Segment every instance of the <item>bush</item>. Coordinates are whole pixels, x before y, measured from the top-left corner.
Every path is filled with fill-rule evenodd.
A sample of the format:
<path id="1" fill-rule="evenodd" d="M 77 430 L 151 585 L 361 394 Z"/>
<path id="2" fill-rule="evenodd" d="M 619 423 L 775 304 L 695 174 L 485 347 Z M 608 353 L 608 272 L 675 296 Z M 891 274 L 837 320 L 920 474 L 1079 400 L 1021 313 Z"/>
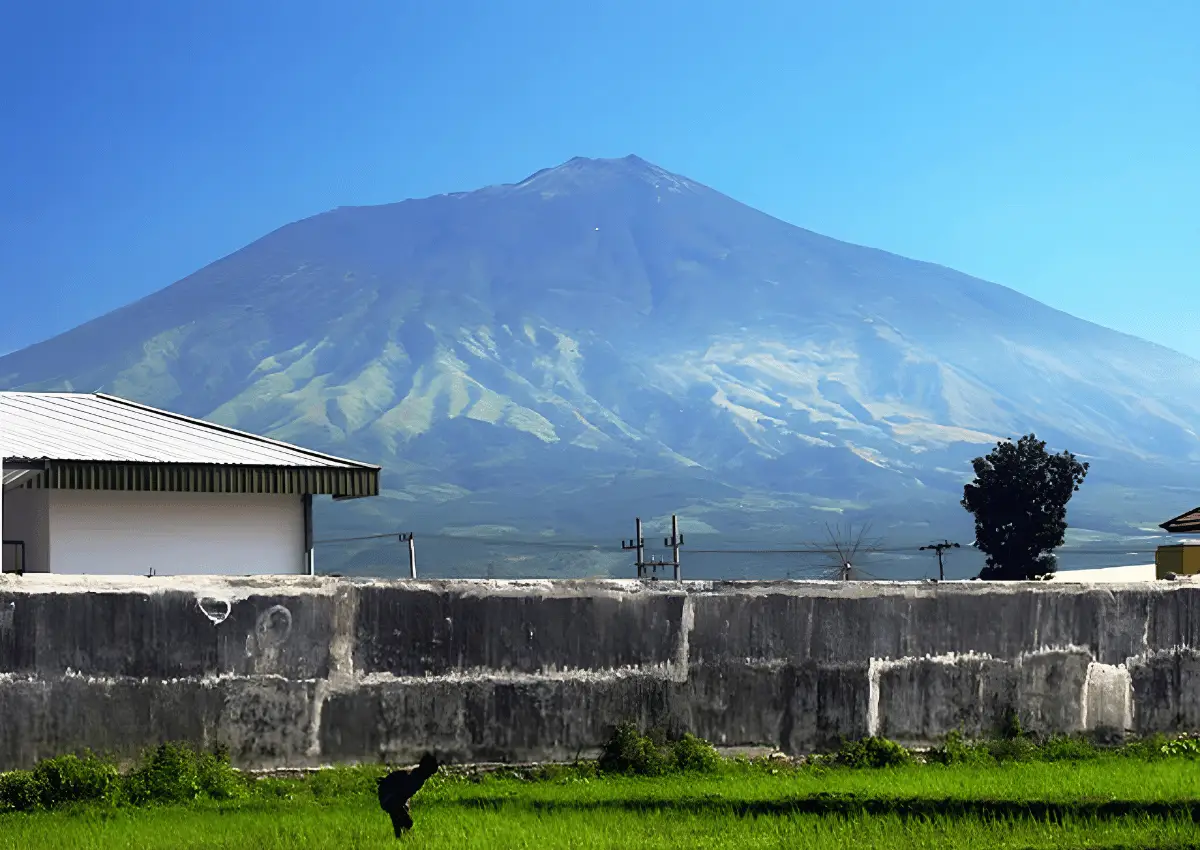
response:
<path id="1" fill-rule="evenodd" d="M 645 776 L 657 776 L 666 773 L 670 766 L 668 755 L 664 751 L 650 736 L 643 735 L 631 724 L 622 724 L 615 729 L 613 735 L 604 746 L 598 765 L 601 772 L 608 773 L 631 774 Z"/>
<path id="2" fill-rule="evenodd" d="M 30 811 L 40 806 L 40 796 L 38 784 L 31 770 L 16 770 L 0 774 L 0 811 L 11 809 L 19 811 Z"/>
<path id="3" fill-rule="evenodd" d="M 220 746 L 209 753 L 197 753 L 197 771 L 201 788 L 203 794 L 215 800 L 227 800 L 241 798 L 247 794 L 247 780 L 240 772 L 233 768 L 227 748 Z"/>
<path id="4" fill-rule="evenodd" d="M 80 803 L 114 803 L 119 799 L 120 775 L 116 765 L 86 752 L 84 756 L 66 755 L 40 761 L 32 771 L 17 770 L 0 775 L 0 809 L 28 811 L 40 808 L 49 809 Z"/>
<path id="5" fill-rule="evenodd" d="M 1200 740 L 1190 737 L 1181 737 L 1181 738 L 1163 743 L 1160 748 L 1162 754 L 1169 757 L 1182 757 L 1192 759 L 1200 757 Z"/>
<path id="6" fill-rule="evenodd" d="M 1104 748 L 1082 735 L 1057 735 L 1039 742 L 1024 733 L 1013 735 L 1011 731 L 1001 738 L 974 743 L 966 742 L 957 730 L 947 735 L 945 743 L 929 752 L 928 759 L 933 764 L 980 764 L 1039 761 L 1048 762 L 1071 761 L 1086 761 L 1104 757 L 1109 754 L 1129 758 L 1155 759 L 1167 755 L 1170 746 L 1161 735 L 1127 743 L 1118 748 Z M 1195 753 L 1200 757 L 1200 742 L 1197 742 Z M 1184 754 L 1184 748 L 1176 748 L 1174 752 Z"/>
<path id="7" fill-rule="evenodd" d="M 1134 739 L 1126 742 L 1115 751 L 1123 757 L 1136 758 L 1153 761 L 1168 757 L 1167 745 L 1173 742 L 1160 732 L 1148 736 Z"/>
<path id="8" fill-rule="evenodd" d="M 981 746 L 997 763 L 1014 762 L 1023 762 L 1032 760 L 1036 756 L 1037 746 L 1033 741 L 1025 737 L 1011 738 L 1005 738 L 984 742 Z"/>
<path id="9" fill-rule="evenodd" d="M 227 752 L 222 749 L 209 753 L 198 753 L 185 744 L 166 743 L 146 752 L 139 767 L 129 774 L 126 783 L 127 794 L 131 802 L 138 804 L 190 802 L 204 796 L 214 799 L 230 799 L 242 796 L 246 793 L 246 783 L 230 764 Z"/>
<path id="10" fill-rule="evenodd" d="M 713 773 L 720 769 L 722 760 L 715 748 L 709 742 L 685 732 L 682 737 L 673 744 L 671 753 L 673 766 L 679 771 Z"/>
<path id="11" fill-rule="evenodd" d="M 933 763 L 945 765 L 983 765 L 995 762 L 986 747 L 965 741 L 961 733 L 956 730 L 947 735 L 944 743 L 941 747 L 933 748 L 928 755 L 928 760 Z"/>
<path id="12" fill-rule="evenodd" d="M 912 754 L 898 743 L 879 737 L 871 737 L 858 741 L 847 741 L 843 743 L 834 757 L 833 762 L 841 767 L 862 768 L 882 768 L 900 766 L 910 764 L 914 761 Z"/>
<path id="13" fill-rule="evenodd" d="M 1036 756 L 1038 760 L 1050 762 L 1065 761 L 1082 761 L 1095 759 L 1101 756 L 1102 752 L 1091 742 L 1080 737 L 1062 735 L 1053 737 L 1037 747 Z"/>
<path id="14" fill-rule="evenodd" d="M 135 804 L 185 802 L 194 800 L 200 796 L 201 788 L 194 752 L 184 746 L 167 743 L 150 750 L 143 755 L 142 762 L 127 778 L 127 791 L 129 799 Z"/>
<path id="15" fill-rule="evenodd" d="M 44 760 L 37 764 L 32 772 L 43 809 L 77 803 L 102 802 L 111 803 L 116 801 L 120 788 L 120 773 L 114 764 L 87 753 L 82 758 L 74 755 L 66 755 Z"/>
<path id="16" fill-rule="evenodd" d="M 1008 740 L 1017 740 L 1025 737 L 1024 731 L 1017 710 L 1010 706 L 1006 711 L 1002 723 L 1001 730 L 1001 738 Z"/>

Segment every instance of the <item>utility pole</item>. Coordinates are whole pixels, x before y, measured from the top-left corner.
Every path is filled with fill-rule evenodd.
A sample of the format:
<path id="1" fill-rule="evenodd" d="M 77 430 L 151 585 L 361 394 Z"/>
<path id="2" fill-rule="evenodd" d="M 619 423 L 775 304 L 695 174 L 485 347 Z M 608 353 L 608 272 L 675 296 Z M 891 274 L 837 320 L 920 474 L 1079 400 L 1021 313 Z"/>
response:
<path id="1" fill-rule="evenodd" d="M 664 539 L 664 547 L 668 547 L 672 549 L 673 555 L 672 563 L 674 572 L 674 580 L 678 583 L 681 579 L 680 554 L 680 548 L 684 543 L 683 537 L 678 530 L 678 523 L 676 515 L 672 515 L 672 530 L 671 537 Z"/>
<path id="2" fill-rule="evenodd" d="M 411 532 L 399 534 L 399 542 L 403 543 L 407 543 L 409 567 L 409 575 L 410 579 L 416 579 L 417 575 L 416 566 L 415 545 L 414 534 Z"/>
<path id="3" fill-rule="evenodd" d="M 932 550 L 936 552 L 938 558 L 939 572 L 939 581 L 944 580 L 944 574 L 943 555 L 946 550 L 954 548 L 961 548 L 957 542 L 952 543 L 945 539 L 943 542 L 920 547 L 920 551 Z"/>
<path id="4" fill-rule="evenodd" d="M 634 521 L 634 539 L 620 541 L 620 550 L 627 552 L 633 550 L 637 550 L 637 560 L 635 564 L 637 568 L 637 577 L 639 579 L 646 574 L 646 565 L 642 561 L 642 556 L 645 549 L 646 551 L 646 540 L 642 540 L 642 517 L 638 516 Z"/>
<path id="5" fill-rule="evenodd" d="M 659 559 L 646 560 L 644 539 L 642 535 L 642 523 L 639 517 L 635 519 L 635 538 L 628 541 L 622 540 L 622 549 L 626 551 L 636 551 L 637 578 L 646 578 L 648 567 L 656 574 L 659 568 L 670 566 L 674 567 L 674 577 L 676 581 L 680 581 L 680 567 L 679 548 L 684 545 L 684 538 L 678 531 L 678 524 L 677 517 L 673 515 L 672 520 L 672 536 L 664 539 L 664 546 L 673 549 L 673 559 L 670 563 Z"/>

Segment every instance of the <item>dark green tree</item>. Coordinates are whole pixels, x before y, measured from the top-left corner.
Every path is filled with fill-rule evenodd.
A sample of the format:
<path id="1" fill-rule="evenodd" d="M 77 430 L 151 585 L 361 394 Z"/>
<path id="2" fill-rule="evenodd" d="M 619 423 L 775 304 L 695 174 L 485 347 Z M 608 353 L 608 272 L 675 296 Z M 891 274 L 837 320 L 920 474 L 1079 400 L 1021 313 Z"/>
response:
<path id="1" fill-rule="evenodd" d="M 1002 440 L 988 455 L 972 460 L 976 480 L 966 485 L 961 505 L 975 517 L 975 546 L 987 554 L 986 565 L 979 575 L 984 580 L 1030 580 L 1048 577 L 1056 570 L 1056 559 L 1052 551 L 1064 543 L 1066 527 L 1066 505 L 1085 479 L 1089 464 L 1080 462 L 1068 451 L 1056 455 L 1046 452 L 1046 444 L 1031 433 L 1014 442 Z"/>

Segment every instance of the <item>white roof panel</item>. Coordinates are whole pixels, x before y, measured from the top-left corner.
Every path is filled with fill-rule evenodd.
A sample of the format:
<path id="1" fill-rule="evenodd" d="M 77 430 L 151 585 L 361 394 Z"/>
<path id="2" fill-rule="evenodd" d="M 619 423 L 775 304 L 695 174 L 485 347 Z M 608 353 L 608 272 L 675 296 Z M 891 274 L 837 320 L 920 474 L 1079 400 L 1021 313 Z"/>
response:
<path id="1" fill-rule="evenodd" d="M 233 465 L 285 467 L 379 468 L 372 465 L 343 459 L 196 419 L 164 411 L 105 394 L 0 392 L 0 453 L 8 459 L 172 464 Z"/>

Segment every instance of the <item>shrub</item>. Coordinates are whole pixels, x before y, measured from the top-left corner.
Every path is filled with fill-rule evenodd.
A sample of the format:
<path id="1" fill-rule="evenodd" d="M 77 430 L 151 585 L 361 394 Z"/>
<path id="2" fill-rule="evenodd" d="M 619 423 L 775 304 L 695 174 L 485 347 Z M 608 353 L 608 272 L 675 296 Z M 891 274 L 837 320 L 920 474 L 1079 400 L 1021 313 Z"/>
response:
<path id="1" fill-rule="evenodd" d="M 40 806 L 47 809 L 76 803 L 115 802 L 120 791 L 120 775 L 116 765 L 88 753 L 81 757 L 73 755 L 65 755 L 39 762 L 32 772 L 32 778 L 39 800 Z"/>
<path id="2" fill-rule="evenodd" d="M 1037 748 L 1036 755 L 1037 760 L 1050 762 L 1063 761 L 1081 761 L 1095 759 L 1101 755 L 1101 751 L 1091 742 L 1083 738 L 1079 737 L 1061 735 L 1053 737 L 1046 741 Z"/>
<path id="3" fill-rule="evenodd" d="M 229 799 L 243 796 L 246 792 L 246 783 L 230 764 L 227 752 L 222 749 L 209 753 L 198 753 L 185 744 L 166 743 L 147 751 L 143 756 L 142 762 L 126 779 L 126 790 L 130 801 L 136 804 L 188 802 L 204 796 L 216 799 Z"/>
<path id="4" fill-rule="evenodd" d="M 224 800 L 235 799 L 245 796 L 247 792 L 247 783 L 245 777 L 232 766 L 228 750 L 224 746 L 219 746 L 211 752 L 197 754 L 197 772 L 202 792 L 207 796 L 215 800 Z"/>
<path id="5" fill-rule="evenodd" d="M 185 746 L 167 743 L 147 751 L 143 756 L 141 764 L 127 776 L 127 794 L 132 803 L 138 804 L 184 802 L 194 800 L 200 796 L 201 786 L 194 753 Z"/>
<path id="6" fill-rule="evenodd" d="M 879 737 L 871 737 L 858 741 L 847 741 L 843 743 L 834 757 L 833 762 L 841 767 L 862 768 L 880 768 L 900 766 L 912 763 L 914 759 L 911 753 L 898 743 Z"/>
<path id="7" fill-rule="evenodd" d="M 22 770 L 15 770 L 0 774 L 0 811 L 11 809 L 19 811 L 30 811 L 40 806 L 40 798 L 39 787 L 32 771 Z"/>
<path id="8" fill-rule="evenodd" d="M 997 763 L 1030 761 L 1036 754 L 1037 748 L 1035 743 L 1026 737 L 1007 737 L 986 742 L 981 746 Z"/>
<path id="9" fill-rule="evenodd" d="M 982 765 L 995 762 L 993 758 L 985 747 L 965 741 L 960 732 L 956 730 L 947 735 L 944 743 L 941 747 L 933 748 L 928 755 L 928 760 L 933 763 L 945 765 Z"/>
<path id="10" fill-rule="evenodd" d="M 586 781 L 597 778 L 599 774 L 599 768 L 597 762 L 589 760 L 578 760 L 572 764 L 576 779 Z"/>
<path id="11" fill-rule="evenodd" d="M 1155 761 L 1166 757 L 1162 747 L 1170 740 L 1161 732 L 1154 732 L 1154 734 L 1143 737 L 1137 737 L 1123 743 L 1113 751 L 1117 754 L 1128 759 L 1144 759 L 1148 761 Z"/>
<path id="12" fill-rule="evenodd" d="M 1156 760 L 1169 756 L 1166 745 L 1172 741 L 1160 732 L 1154 734 L 1128 741 L 1120 746 L 1116 751 L 1120 756 L 1150 760 Z"/>
<path id="13" fill-rule="evenodd" d="M 1023 728 L 1017 710 L 1010 706 L 1005 712 L 1000 732 L 1003 739 L 1010 740 L 1016 740 L 1025 737 Z"/>
<path id="14" fill-rule="evenodd" d="M 715 748 L 709 742 L 685 732 L 682 737 L 672 745 L 672 762 L 675 768 L 681 771 L 714 773 L 720 769 L 722 760 Z"/>
<path id="15" fill-rule="evenodd" d="M 598 765 L 601 772 L 653 776 L 661 775 L 667 771 L 670 765 L 667 754 L 648 735 L 643 735 L 631 724 L 622 724 L 615 729 L 608 742 L 604 746 Z"/>
<path id="16" fill-rule="evenodd" d="M 1200 757 L 1200 741 L 1195 738 L 1187 737 L 1183 737 L 1178 739 L 1165 742 L 1160 746 L 1160 752 L 1164 755 L 1170 757 L 1183 757 L 1191 759 Z"/>

